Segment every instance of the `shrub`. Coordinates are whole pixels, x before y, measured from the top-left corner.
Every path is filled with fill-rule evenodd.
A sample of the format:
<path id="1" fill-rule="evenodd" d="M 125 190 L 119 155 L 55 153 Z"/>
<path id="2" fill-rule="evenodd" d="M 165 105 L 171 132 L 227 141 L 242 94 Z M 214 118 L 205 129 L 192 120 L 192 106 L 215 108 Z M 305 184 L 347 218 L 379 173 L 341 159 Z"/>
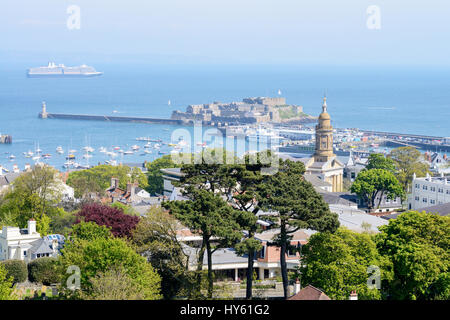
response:
<path id="1" fill-rule="evenodd" d="M 60 282 L 60 275 L 57 269 L 57 263 L 58 259 L 53 257 L 42 257 L 44 258 L 39 258 L 33 261 L 28 264 L 28 277 L 31 282 L 36 282 L 41 283 L 45 285 L 49 285 L 51 284 Z"/>
<path id="2" fill-rule="evenodd" d="M 28 273 L 26 264 L 24 261 L 20 260 L 6 260 L 8 261 L 3 261 L 2 263 L 5 268 L 7 272 L 7 277 L 12 277 L 13 279 L 13 283 L 20 283 L 26 281 L 28 277 Z"/>

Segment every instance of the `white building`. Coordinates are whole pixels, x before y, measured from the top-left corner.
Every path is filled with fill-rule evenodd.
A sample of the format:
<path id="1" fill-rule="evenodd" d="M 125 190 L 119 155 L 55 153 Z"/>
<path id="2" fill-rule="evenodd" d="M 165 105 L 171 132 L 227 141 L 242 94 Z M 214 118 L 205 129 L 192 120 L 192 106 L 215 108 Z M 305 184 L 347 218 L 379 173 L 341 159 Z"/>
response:
<path id="1" fill-rule="evenodd" d="M 412 192 L 408 200 L 408 208 L 411 210 L 416 210 L 427 207 L 437 205 L 448 203 L 450 202 L 450 177 L 446 177 L 442 174 L 438 177 L 431 177 L 428 173 L 426 177 L 419 178 L 418 179 L 414 173 L 412 184 Z"/>
<path id="2" fill-rule="evenodd" d="M 58 254 L 60 246 L 63 240 L 63 237 L 55 235 L 49 236 L 42 238 L 36 230 L 36 221 L 32 219 L 28 221 L 28 226 L 26 229 L 22 229 L 15 227 L 4 226 L 0 232 L 0 261 L 5 260 L 17 259 L 18 260 L 23 260 L 27 262 L 42 257 L 54 257 Z"/>

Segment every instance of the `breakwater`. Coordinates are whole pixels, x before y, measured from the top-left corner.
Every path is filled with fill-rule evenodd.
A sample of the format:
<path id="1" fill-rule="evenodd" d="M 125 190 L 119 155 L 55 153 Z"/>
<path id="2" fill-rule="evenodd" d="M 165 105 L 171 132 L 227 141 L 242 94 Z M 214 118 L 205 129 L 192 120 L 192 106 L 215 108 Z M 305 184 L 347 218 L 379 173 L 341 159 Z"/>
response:
<path id="1" fill-rule="evenodd" d="M 47 113 L 39 112 L 39 118 L 47 119 L 56 119 L 79 120 L 104 121 L 129 122 L 134 122 L 154 124 L 180 125 L 187 125 L 191 123 L 183 120 L 163 119 L 159 118 L 137 117 L 112 116 L 100 115 L 93 115 L 71 114 Z"/>

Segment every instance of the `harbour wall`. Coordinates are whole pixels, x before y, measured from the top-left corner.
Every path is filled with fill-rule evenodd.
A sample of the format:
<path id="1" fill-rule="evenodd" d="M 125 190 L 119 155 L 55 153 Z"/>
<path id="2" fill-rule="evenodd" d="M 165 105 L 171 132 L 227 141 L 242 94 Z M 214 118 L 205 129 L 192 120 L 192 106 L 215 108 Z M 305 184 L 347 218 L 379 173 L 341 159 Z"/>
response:
<path id="1" fill-rule="evenodd" d="M 164 119 L 159 118 L 137 117 L 124 117 L 120 116 L 92 115 L 68 114 L 44 113 L 39 113 L 39 118 L 59 119 L 74 120 L 80 120 L 103 121 L 130 122 L 134 122 L 154 124 L 180 125 L 187 125 L 192 124 L 187 121 L 182 120 Z"/>

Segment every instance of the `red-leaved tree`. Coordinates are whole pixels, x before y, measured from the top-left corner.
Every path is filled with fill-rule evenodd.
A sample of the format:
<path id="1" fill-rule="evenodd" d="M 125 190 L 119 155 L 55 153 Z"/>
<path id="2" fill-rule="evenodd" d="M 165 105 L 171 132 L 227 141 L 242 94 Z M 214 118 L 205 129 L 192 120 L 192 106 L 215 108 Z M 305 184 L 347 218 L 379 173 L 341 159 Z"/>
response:
<path id="1" fill-rule="evenodd" d="M 121 209 L 108 206 L 97 203 L 91 203 L 83 206 L 81 210 L 77 214 L 77 219 L 76 223 L 79 223 L 81 221 L 90 222 L 94 222 L 99 225 L 104 226 L 111 228 L 111 233 L 116 237 L 130 237 L 132 231 L 136 226 L 140 220 L 139 217 L 125 214 Z"/>

